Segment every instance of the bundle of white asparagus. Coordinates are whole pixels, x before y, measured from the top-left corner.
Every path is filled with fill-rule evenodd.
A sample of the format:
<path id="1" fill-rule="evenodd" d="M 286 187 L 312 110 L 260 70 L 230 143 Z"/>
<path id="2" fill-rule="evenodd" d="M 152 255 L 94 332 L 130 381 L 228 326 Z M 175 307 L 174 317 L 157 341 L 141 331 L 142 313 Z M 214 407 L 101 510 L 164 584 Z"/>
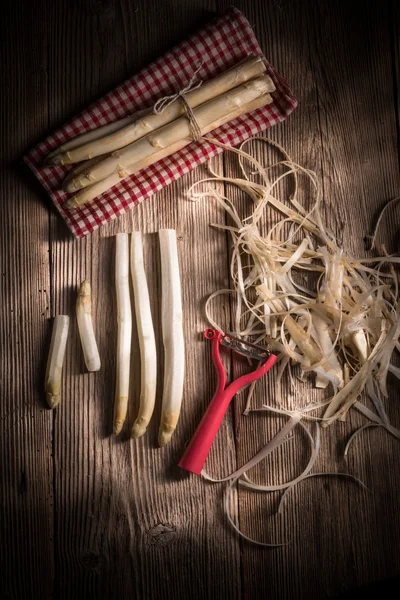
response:
<path id="1" fill-rule="evenodd" d="M 134 115 L 77 137 L 61 146 L 47 157 L 46 165 L 65 165 L 79 163 L 67 176 L 63 183 L 63 188 L 66 192 L 75 193 L 64 204 L 65 208 L 71 209 L 84 205 L 117 184 L 123 179 L 178 151 L 193 141 L 193 123 L 201 136 L 242 115 L 262 107 L 272 102 L 270 93 L 274 91 L 275 87 L 270 77 L 265 74 L 265 65 L 259 56 L 249 56 L 229 70 L 184 94 L 184 99 L 178 94 L 160 111 L 142 111 Z"/>

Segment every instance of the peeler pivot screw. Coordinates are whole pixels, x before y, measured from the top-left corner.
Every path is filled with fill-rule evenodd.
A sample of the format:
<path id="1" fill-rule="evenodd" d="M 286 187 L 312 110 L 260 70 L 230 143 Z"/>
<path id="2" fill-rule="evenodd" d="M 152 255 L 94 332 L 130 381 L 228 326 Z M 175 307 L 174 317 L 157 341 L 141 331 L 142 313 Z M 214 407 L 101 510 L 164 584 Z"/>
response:
<path id="1" fill-rule="evenodd" d="M 205 330 L 204 335 L 205 338 L 209 340 L 213 339 L 215 337 L 216 333 L 214 329 L 208 328 L 210 329 Z"/>

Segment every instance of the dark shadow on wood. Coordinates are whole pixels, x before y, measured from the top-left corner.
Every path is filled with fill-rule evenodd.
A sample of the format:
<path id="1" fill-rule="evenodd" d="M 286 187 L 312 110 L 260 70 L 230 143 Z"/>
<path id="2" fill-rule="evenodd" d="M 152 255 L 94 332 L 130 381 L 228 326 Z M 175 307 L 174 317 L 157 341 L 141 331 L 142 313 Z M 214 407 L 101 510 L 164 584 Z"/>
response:
<path id="1" fill-rule="evenodd" d="M 158 45 L 152 46 L 151 51 L 147 52 L 141 57 L 141 61 L 132 69 L 128 69 L 123 77 L 111 78 L 106 83 L 101 85 L 95 93 L 88 95 L 86 99 L 81 103 L 71 107 L 62 119 L 57 119 L 31 141 L 29 143 L 26 152 L 48 137 L 52 133 L 83 112 L 92 104 L 96 102 L 112 90 L 120 85 L 168 51 L 174 46 L 192 35 L 199 29 L 208 23 L 217 13 L 213 11 L 199 9 L 199 14 L 195 16 L 189 25 L 185 24 L 185 30 L 172 38 L 166 43 Z M 94 18 L 99 14 L 104 14 L 103 8 L 98 10 L 96 2 L 90 2 L 88 8 L 88 14 L 92 13 Z M 96 8 L 92 8 L 91 4 L 96 5 Z M 100 7 L 103 3 L 98 3 Z M 144 6 L 140 8 L 145 10 Z"/>
<path id="2" fill-rule="evenodd" d="M 102 291 L 108 295 L 107 301 L 97 312 L 98 327 L 96 329 L 98 338 L 98 344 L 102 367 L 99 373 L 98 392 L 99 403 L 98 408 L 102 414 L 101 436 L 103 439 L 113 435 L 113 422 L 116 376 L 115 369 L 108 366 L 115 365 L 115 357 L 117 345 L 117 314 L 115 284 L 115 237 L 105 237 L 100 239 L 100 254 L 107 255 L 107 260 L 100 260 L 102 267 L 102 277 L 99 282 L 107 282 L 107 287 Z M 128 437 L 124 429 L 123 435 L 125 442 Z M 119 444 L 120 437 L 116 438 Z"/>
<path id="3" fill-rule="evenodd" d="M 49 353 L 52 334 L 52 330 L 54 322 L 53 318 L 49 319 L 46 319 L 45 340 L 43 346 L 44 349 L 43 354 L 39 359 L 38 367 L 37 372 L 37 377 L 35 383 L 35 387 L 37 392 L 40 399 L 40 406 L 47 409 L 51 410 L 48 405 L 46 401 L 45 382 L 45 378 Z"/>
<path id="4" fill-rule="evenodd" d="M 9 168 L 10 172 L 20 181 L 33 193 L 32 197 L 41 202 L 49 212 L 52 215 L 56 217 L 59 224 L 57 228 L 57 239 L 62 240 L 69 240 L 73 239 L 73 235 L 60 215 L 54 205 L 49 196 L 43 187 L 27 165 L 21 160 L 10 162 Z"/>
<path id="5" fill-rule="evenodd" d="M 400 577 L 395 577 L 374 583 L 358 588 L 352 590 L 344 594 L 335 597 L 335 600 L 364 600 L 365 598 L 382 597 L 386 600 L 397 600 L 400 581 Z"/>

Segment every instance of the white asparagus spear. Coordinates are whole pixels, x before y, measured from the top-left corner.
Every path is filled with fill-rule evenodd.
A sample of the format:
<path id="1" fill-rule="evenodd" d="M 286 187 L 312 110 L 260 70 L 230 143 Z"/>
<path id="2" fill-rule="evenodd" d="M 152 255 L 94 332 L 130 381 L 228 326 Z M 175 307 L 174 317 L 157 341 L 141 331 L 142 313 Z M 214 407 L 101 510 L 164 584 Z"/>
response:
<path id="1" fill-rule="evenodd" d="M 47 404 L 50 408 L 54 408 L 59 404 L 60 400 L 62 373 L 69 328 L 69 316 L 65 315 L 57 315 L 54 320 L 50 347 L 45 378 L 45 388 Z"/>
<path id="2" fill-rule="evenodd" d="M 186 138 L 161 150 L 155 151 L 150 156 L 127 167 L 124 172 L 115 173 L 102 180 L 97 183 L 85 188 L 67 200 L 64 204 L 64 208 L 71 209 L 79 207 L 99 196 L 120 182 L 123 178 L 136 173 L 150 165 L 164 158 L 173 154 L 192 142 L 191 138 Z M 272 99 L 268 93 L 254 100 L 245 106 L 240 107 L 216 121 L 207 130 L 207 132 L 217 128 L 221 125 L 236 118 L 241 115 L 258 109 L 270 103 Z"/>
<path id="3" fill-rule="evenodd" d="M 134 294 L 135 308 L 141 360 L 141 384 L 140 405 L 138 415 L 133 425 L 131 435 L 135 440 L 144 434 L 152 416 L 155 403 L 157 375 L 157 363 L 156 346 L 150 304 L 149 294 L 144 266 L 142 236 L 141 232 L 134 231 L 131 238 L 131 272 Z"/>
<path id="4" fill-rule="evenodd" d="M 54 165 L 70 164 L 61 160 L 64 154 L 68 155 L 70 151 L 75 149 L 85 144 L 97 143 L 97 141 L 124 128 L 133 123 L 144 115 L 148 113 L 148 109 L 144 110 L 138 111 L 133 114 L 119 120 L 97 128 L 73 138 L 69 140 L 54 150 L 45 157 L 44 162 L 45 165 Z"/>
<path id="5" fill-rule="evenodd" d="M 81 284 L 78 295 L 76 307 L 77 321 L 86 367 L 89 372 L 99 371 L 101 366 L 100 358 L 94 332 L 91 311 L 91 286 L 89 281 L 85 280 Z"/>
<path id="6" fill-rule="evenodd" d="M 83 161 L 98 155 L 112 152 L 132 143 L 152 131 L 156 130 L 173 121 L 185 113 L 180 100 L 175 100 L 158 114 L 149 111 L 146 115 L 137 119 L 134 123 L 130 123 L 125 127 L 113 132 L 97 141 L 82 144 L 70 152 L 60 152 L 56 157 L 52 157 L 52 161 L 57 160 L 57 164 L 69 164 Z M 265 66 L 260 56 L 250 56 L 211 80 L 205 82 L 199 87 L 188 92 L 185 97 L 190 106 L 194 108 L 222 94 L 247 81 L 262 74 L 265 70 Z M 269 92 L 275 91 L 275 87 L 269 76 Z"/>
<path id="7" fill-rule="evenodd" d="M 76 181 L 79 182 L 83 178 L 87 178 L 87 170 L 92 166 L 100 162 L 104 158 L 109 155 L 102 155 L 94 158 L 85 162 L 78 163 L 76 167 L 71 170 L 64 179 L 62 183 L 62 187 L 64 191 L 69 192 L 75 192 L 81 188 L 80 182 L 76 188 Z"/>
<path id="8" fill-rule="evenodd" d="M 108 157 L 87 169 L 87 177 L 79 182 L 85 187 L 116 172 L 124 173 L 127 167 L 152 155 L 155 151 L 164 149 L 184 139 L 191 140 L 192 134 L 189 119 L 185 115 L 174 121 L 148 134 L 131 144 L 114 152 Z M 215 128 L 214 123 L 224 118 L 229 114 L 259 97 L 269 92 L 269 77 L 262 76 L 245 83 L 193 109 L 194 114 L 202 134 Z"/>
<path id="9" fill-rule="evenodd" d="M 128 403 L 129 391 L 130 369 L 131 340 L 132 330 L 132 316 L 129 285 L 129 243 L 128 234 L 122 233 L 116 234 L 116 255 L 115 272 L 117 301 L 118 323 L 117 360 L 116 391 L 114 411 L 114 434 L 118 435 L 122 428 L 126 418 Z"/>
<path id="10" fill-rule="evenodd" d="M 151 159 L 146 159 L 135 164 L 128 168 L 123 172 L 113 174 L 102 180 L 88 187 L 82 189 L 64 203 L 63 208 L 67 209 L 71 209 L 79 207 L 87 203 L 107 191 L 115 185 L 121 182 L 122 179 L 138 172 L 142 169 L 167 156 L 166 151 L 162 149 L 162 151 L 154 153 Z M 182 148 L 182 142 L 181 142 L 169 147 L 170 154 L 173 154 Z"/>
<path id="11" fill-rule="evenodd" d="M 176 235 L 176 230 L 164 229 L 159 231 L 159 236 L 161 259 L 162 292 L 161 303 L 161 315 L 164 352 L 164 380 L 161 419 L 158 440 L 160 446 L 167 445 L 176 427 L 179 417 L 183 393 L 185 361 L 185 355 L 183 329 L 181 290 Z"/>

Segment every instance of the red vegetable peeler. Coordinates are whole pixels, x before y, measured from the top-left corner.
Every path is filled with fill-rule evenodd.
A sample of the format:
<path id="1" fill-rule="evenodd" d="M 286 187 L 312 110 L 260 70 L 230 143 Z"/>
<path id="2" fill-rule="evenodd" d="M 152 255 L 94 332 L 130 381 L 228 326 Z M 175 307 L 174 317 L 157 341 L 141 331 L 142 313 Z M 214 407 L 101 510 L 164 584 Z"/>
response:
<path id="1" fill-rule="evenodd" d="M 179 463 L 180 467 L 195 474 L 200 474 L 222 421 L 229 405 L 236 393 L 245 386 L 257 380 L 270 370 L 277 358 L 266 349 L 259 346 L 219 332 L 208 328 L 204 333 L 205 338 L 212 341 L 212 356 L 218 379 L 216 391 L 195 433 Z M 261 362 L 263 364 L 253 371 L 240 377 L 225 388 L 226 382 L 226 373 L 221 360 L 220 351 L 221 344 L 236 352 Z"/>

